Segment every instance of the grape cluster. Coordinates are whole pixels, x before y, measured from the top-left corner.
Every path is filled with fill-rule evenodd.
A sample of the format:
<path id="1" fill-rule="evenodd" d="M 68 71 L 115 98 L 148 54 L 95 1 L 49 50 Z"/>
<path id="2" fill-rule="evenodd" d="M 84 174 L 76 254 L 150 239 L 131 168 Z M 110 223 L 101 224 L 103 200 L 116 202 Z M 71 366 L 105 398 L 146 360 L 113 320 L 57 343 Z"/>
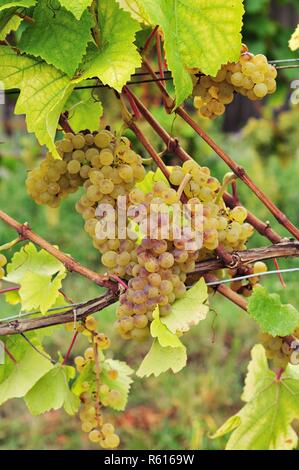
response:
<path id="1" fill-rule="evenodd" d="M 7 263 L 7 259 L 1 252 L 0 255 L 0 280 L 4 278 L 5 276 L 5 270 L 4 268 Z"/>
<path id="2" fill-rule="evenodd" d="M 136 261 L 132 263 L 131 272 L 131 277 L 128 283 L 128 290 L 120 298 L 120 304 L 117 312 L 118 318 L 116 328 L 123 338 L 142 340 L 149 336 L 149 325 L 153 318 L 152 313 L 158 305 L 160 316 L 167 316 L 171 311 L 171 306 L 176 299 L 183 297 L 186 291 L 185 283 L 188 272 L 193 271 L 198 254 L 198 250 L 187 250 L 187 243 L 194 241 L 190 232 L 186 230 L 179 239 L 170 239 L 166 241 L 163 237 L 163 213 L 167 216 L 169 223 L 169 234 L 173 233 L 172 228 L 173 221 L 171 209 L 174 203 L 181 205 L 177 192 L 162 181 L 154 183 L 152 191 L 146 195 L 142 192 L 135 188 L 129 194 L 130 201 L 135 205 L 142 204 L 146 211 L 144 217 L 140 219 L 140 225 L 143 237 L 141 243 L 134 251 L 136 255 Z M 149 218 L 150 211 L 154 211 L 156 206 L 159 211 L 157 215 L 155 238 L 150 235 L 153 225 L 153 220 Z M 194 222 L 191 215 L 191 223 Z M 145 226 L 142 222 L 147 222 Z"/>
<path id="3" fill-rule="evenodd" d="M 209 168 L 199 166 L 194 160 L 185 161 L 182 167 L 173 167 L 170 177 L 170 182 L 176 186 L 181 184 L 186 174 L 190 175 L 191 178 L 185 187 L 184 191 L 189 201 L 198 200 L 203 206 L 203 249 L 200 253 L 200 259 L 204 259 L 212 253 L 220 244 L 229 251 L 237 249 L 245 249 L 245 244 L 247 240 L 253 233 L 253 229 L 251 225 L 245 222 L 247 215 L 247 210 L 241 206 L 237 206 L 232 209 L 226 208 L 223 199 L 219 195 L 221 188 L 221 184 L 216 178 L 211 176 Z"/>
<path id="4" fill-rule="evenodd" d="M 80 398 L 82 405 L 79 414 L 82 431 L 88 433 L 89 440 L 94 443 L 98 443 L 104 449 L 113 449 L 118 447 L 120 442 L 119 436 L 115 432 L 114 426 L 110 422 L 105 422 L 101 412 L 101 407 L 113 406 L 120 400 L 120 392 L 103 383 L 97 383 L 95 358 L 95 347 L 100 350 L 104 350 L 110 347 L 110 339 L 103 333 L 96 332 L 97 326 L 97 322 L 92 316 L 88 316 L 85 320 L 82 332 L 88 336 L 92 342 L 93 346 L 86 349 L 83 356 L 77 356 L 74 360 L 78 373 L 84 373 L 85 367 L 90 363 L 94 364 L 93 373 L 90 380 L 86 380 L 81 383 L 82 392 Z M 112 381 L 117 379 L 119 373 L 115 370 L 111 369 L 108 373 L 109 379 Z"/>
<path id="5" fill-rule="evenodd" d="M 282 337 L 278 336 L 274 337 L 267 333 L 260 333 L 260 340 L 266 351 L 267 358 L 273 362 L 273 366 L 278 369 L 280 368 L 284 369 L 287 367 L 288 363 L 292 363 L 292 356 L 295 350 L 289 340 L 289 339 Z M 297 340 L 299 337 L 299 326 L 293 333 L 294 340 Z M 298 363 L 296 357 L 296 364 Z"/>
<path id="6" fill-rule="evenodd" d="M 245 269 L 247 274 L 256 274 L 256 276 L 248 278 L 248 279 L 232 281 L 230 284 L 230 288 L 234 291 L 243 296 L 247 297 L 251 296 L 254 287 L 258 285 L 260 278 L 260 274 L 265 272 L 268 270 L 267 266 L 264 262 L 258 261 L 253 264 L 253 266 L 249 266 Z M 245 274 L 243 266 L 240 273 L 238 269 L 230 269 L 230 274 L 232 278 L 241 274 Z"/>
<path id="7" fill-rule="evenodd" d="M 57 149 L 62 159 L 54 159 L 51 153 L 47 153 L 45 160 L 42 161 L 38 167 L 29 172 L 26 182 L 27 189 L 29 194 L 36 203 L 50 206 L 54 208 L 59 206 L 63 197 L 71 193 L 76 192 L 79 187 L 83 184 L 85 175 L 81 159 L 83 150 L 87 148 L 88 144 L 93 138 L 92 134 L 84 135 L 80 134 L 76 135 L 69 133 L 65 135 L 65 139 L 56 143 Z"/>
<path id="8" fill-rule="evenodd" d="M 193 92 L 194 98 L 194 106 L 198 109 L 201 116 L 211 119 L 223 114 L 225 110 L 225 106 L 233 101 L 234 92 L 239 93 L 254 101 L 264 98 L 268 94 L 274 93 L 276 89 L 276 81 L 277 71 L 275 67 L 268 63 L 267 59 L 263 54 L 254 55 L 248 52 L 246 46 L 243 46 L 242 52 L 238 63 L 230 63 L 223 65 L 215 77 L 207 76 L 194 77 L 194 88 Z"/>

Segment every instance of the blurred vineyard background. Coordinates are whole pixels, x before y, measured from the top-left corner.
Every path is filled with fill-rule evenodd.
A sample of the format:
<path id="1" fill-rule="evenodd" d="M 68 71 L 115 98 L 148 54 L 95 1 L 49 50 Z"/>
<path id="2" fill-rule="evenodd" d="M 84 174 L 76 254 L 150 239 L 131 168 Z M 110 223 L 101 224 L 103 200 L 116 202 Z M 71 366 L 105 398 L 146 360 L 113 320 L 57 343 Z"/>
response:
<path id="1" fill-rule="evenodd" d="M 257 342 L 257 328 L 249 318 L 227 301 L 215 295 L 211 299 L 211 310 L 206 321 L 191 330 L 183 339 L 189 350 L 188 366 L 177 375 L 165 374 L 157 378 L 134 382 L 127 410 L 113 417 L 120 431 L 123 449 L 223 449 L 226 440 L 211 441 L 208 436 L 229 416 L 239 409 L 241 392 L 251 347 Z M 248 102 L 240 96 L 228 108 L 225 116 L 214 122 L 201 121 L 202 125 L 212 136 L 238 163 L 246 168 L 255 181 L 290 218 L 295 224 L 299 225 L 298 194 L 299 168 L 299 105 L 291 105 L 291 82 L 299 78 L 299 69 L 279 71 L 278 92 L 264 103 Z M 99 256 L 83 229 L 81 217 L 73 209 L 79 194 L 71 195 L 57 211 L 38 207 L 27 195 L 24 183 L 27 171 L 35 166 L 44 153 L 32 135 L 27 134 L 23 117 L 13 115 L 15 97 L 11 95 L 0 109 L 0 208 L 21 221 L 28 221 L 33 229 L 81 262 L 96 270 L 101 270 Z M 89 449 L 93 446 L 81 432 L 79 419 L 69 417 L 63 412 L 51 412 L 42 417 L 32 418 L 22 402 L 13 400 L 0 409 L 0 449 Z M 243 37 L 252 52 L 265 53 L 270 60 L 297 57 L 287 47 L 288 40 L 298 21 L 298 1 L 247 0 L 245 4 L 246 10 Z M 153 84 L 135 87 L 157 118 L 173 136 L 178 136 L 182 144 L 199 163 L 209 166 L 214 175 L 221 179 L 228 169 L 200 138 L 176 117 L 165 115 Z M 65 286 L 66 293 L 75 301 L 87 300 L 99 295 L 99 289 L 77 275 L 70 275 Z M 123 342 L 112 333 L 114 356 L 127 361 L 133 368 L 138 366 L 147 346 Z M 268 277 L 264 282 L 281 296 L 284 302 L 289 301 L 299 308 L 298 281 L 295 274 L 289 274 L 284 276 L 288 288 L 283 289 L 277 276 Z M 240 183 L 238 187 L 241 202 L 263 220 L 269 220 L 275 229 L 286 235 L 256 198 Z M 105 111 L 102 125 L 111 124 L 115 130 L 120 130 L 122 125 L 112 92 L 100 92 Z M 54 358 L 58 351 L 64 354 L 72 335 L 62 328 L 58 328 L 55 341 L 48 344 Z M 115 307 L 111 307 L 97 316 L 101 327 L 111 335 Z M 4 225 L 0 223 L 0 245 L 13 238 L 14 233 Z M 16 307 L 9 307 L 0 300 L 0 319 L 16 312 Z M 250 246 L 262 246 L 268 242 L 256 234 L 251 240 Z M 160 151 L 164 150 L 160 141 L 144 126 L 153 144 Z M 279 262 L 281 267 L 295 267 L 295 261 L 289 260 Z M 75 345 L 74 354 L 80 353 L 84 346 L 82 339 Z M 170 156 L 166 156 L 168 163 L 174 159 Z M 191 101 L 186 105 L 192 109 Z M 136 147 L 143 152 L 136 141 Z M 270 261 L 269 268 L 275 268 Z"/>

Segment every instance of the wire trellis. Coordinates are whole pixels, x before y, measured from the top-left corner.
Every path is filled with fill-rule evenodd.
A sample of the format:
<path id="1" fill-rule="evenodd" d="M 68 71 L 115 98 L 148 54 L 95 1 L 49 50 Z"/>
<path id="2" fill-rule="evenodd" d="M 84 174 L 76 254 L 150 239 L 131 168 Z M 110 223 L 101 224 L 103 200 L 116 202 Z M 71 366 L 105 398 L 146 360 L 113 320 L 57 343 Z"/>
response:
<path id="1" fill-rule="evenodd" d="M 251 278 L 270 275 L 286 273 L 290 273 L 299 272 L 299 267 L 294 268 L 287 268 L 283 269 L 271 270 L 257 274 L 248 274 L 241 276 L 219 280 L 217 281 L 207 282 L 206 285 L 211 287 L 232 282 L 236 281 L 245 280 Z M 0 318 L 0 323 L 5 323 L 3 322 L 18 320 L 18 319 L 38 314 L 42 314 L 40 310 L 37 310 L 33 312 L 21 312 L 17 315 L 4 318 Z M 48 312 L 57 312 L 62 310 L 77 309 L 75 308 L 80 307 L 85 304 L 81 302 L 82 303 L 76 303 L 54 307 L 49 309 Z M 192 286 L 188 287 L 191 288 Z"/>
<path id="2" fill-rule="evenodd" d="M 299 58 L 290 58 L 288 59 L 269 60 L 269 63 L 275 66 L 277 70 L 280 70 L 294 68 L 299 68 Z M 153 83 L 161 80 L 161 78 L 156 79 L 152 78 L 146 78 L 141 80 L 131 80 L 127 82 L 127 85 L 134 85 L 146 83 Z M 78 86 L 73 89 L 75 90 L 93 89 L 100 88 L 111 88 L 107 85 L 102 83 L 97 84 L 93 85 Z M 163 81 L 170 81 L 174 79 L 171 75 L 171 71 L 165 70 L 163 73 L 167 75 L 163 77 Z M 137 72 L 130 77 L 144 77 L 151 76 L 149 72 Z M 11 95 L 18 94 L 21 92 L 18 90 L 16 90 L 5 90 L 5 95 Z M 155 74 L 160 76 L 160 72 L 156 70 Z M 287 64 L 285 65 L 280 65 L 276 66 L 276 64 Z M 291 63 L 295 62 L 295 64 Z"/>

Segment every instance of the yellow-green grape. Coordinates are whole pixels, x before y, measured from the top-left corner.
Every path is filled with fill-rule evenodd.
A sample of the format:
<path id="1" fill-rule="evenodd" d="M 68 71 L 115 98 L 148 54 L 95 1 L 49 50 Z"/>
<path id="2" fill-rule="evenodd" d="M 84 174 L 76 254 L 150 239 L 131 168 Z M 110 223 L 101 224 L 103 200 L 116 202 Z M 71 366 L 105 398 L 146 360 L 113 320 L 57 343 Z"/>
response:
<path id="1" fill-rule="evenodd" d="M 86 360 L 81 356 L 77 356 L 76 358 L 75 356 L 74 362 L 77 368 L 80 368 L 85 366 L 86 362 Z"/>
<path id="2" fill-rule="evenodd" d="M 179 186 L 183 180 L 185 175 L 184 171 L 179 167 L 174 167 L 171 172 L 170 175 L 169 180 L 171 183 L 172 184 L 176 186 Z"/>
<path id="3" fill-rule="evenodd" d="M 100 161 L 103 166 L 107 166 L 112 164 L 114 160 L 113 154 L 111 150 L 107 149 L 102 149 L 100 153 Z"/>
<path id="4" fill-rule="evenodd" d="M 88 421 L 83 421 L 81 427 L 82 431 L 86 433 L 90 433 L 92 431 L 93 427 L 92 423 Z"/>
<path id="5" fill-rule="evenodd" d="M 90 331 L 95 331 L 97 327 L 97 322 L 95 318 L 91 316 L 88 316 L 85 320 L 85 327 Z"/>
<path id="6" fill-rule="evenodd" d="M 241 224 L 246 220 L 248 213 L 246 209 L 242 206 L 235 206 L 230 212 L 230 218 L 235 221 Z"/>
<path id="7" fill-rule="evenodd" d="M 103 265 L 109 268 L 114 268 L 117 264 L 118 256 L 116 252 L 112 251 L 107 251 L 107 252 L 103 254 L 101 260 Z"/>
<path id="8" fill-rule="evenodd" d="M 99 348 L 105 350 L 103 349 L 107 349 L 110 347 L 111 343 L 110 339 L 103 333 L 98 333 L 94 338 L 95 342 L 98 346 Z"/>
<path id="9" fill-rule="evenodd" d="M 134 188 L 129 194 L 129 199 L 132 204 L 136 204 L 143 203 L 145 200 L 145 193 L 141 190 L 137 188 Z"/>
<path id="10" fill-rule="evenodd" d="M 101 431 L 102 433 L 105 437 L 114 433 L 115 429 L 113 425 L 110 423 L 106 423 L 102 425 Z"/>
<path id="11" fill-rule="evenodd" d="M 101 444 L 103 446 L 104 443 L 104 448 L 109 448 L 114 449 L 118 447 L 120 443 L 120 439 L 118 435 L 114 434 L 111 434 L 107 435 Z"/>
<path id="12" fill-rule="evenodd" d="M 267 271 L 268 270 L 267 266 L 264 262 L 258 261 L 259 262 L 255 262 L 253 268 L 253 273 L 255 274 L 259 274 Z"/>
<path id="13" fill-rule="evenodd" d="M 94 352 L 92 347 L 85 349 L 84 356 L 86 361 L 93 361 L 94 359 Z"/>
<path id="14" fill-rule="evenodd" d="M 4 267 L 7 263 L 7 259 L 1 252 L 0 254 L 0 267 Z"/>
<path id="15" fill-rule="evenodd" d="M 81 165 L 79 161 L 75 160 L 71 160 L 67 165 L 67 169 L 70 174 L 75 174 L 79 173 L 80 169 L 81 169 Z"/>
<path id="16" fill-rule="evenodd" d="M 94 443 L 100 442 L 101 438 L 101 432 L 98 430 L 95 429 L 93 430 L 89 433 L 89 437 L 88 435 L 90 441 Z"/>
<path id="17" fill-rule="evenodd" d="M 107 147 L 113 139 L 113 135 L 110 131 L 104 130 L 102 131 L 100 131 L 94 138 L 94 142 L 97 147 L 101 149 Z"/>

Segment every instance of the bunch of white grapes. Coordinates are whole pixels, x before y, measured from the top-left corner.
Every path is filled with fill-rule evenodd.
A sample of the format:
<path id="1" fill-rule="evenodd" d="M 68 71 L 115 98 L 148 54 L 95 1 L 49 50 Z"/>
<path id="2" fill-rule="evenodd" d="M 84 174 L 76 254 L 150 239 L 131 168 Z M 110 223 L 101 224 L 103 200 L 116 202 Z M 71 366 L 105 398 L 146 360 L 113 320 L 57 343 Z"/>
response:
<path id="1" fill-rule="evenodd" d="M 76 356 L 74 360 L 78 372 L 83 375 L 85 371 L 85 367 L 90 364 L 94 364 L 93 372 L 86 375 L 86 380 L 82 381 L 81 385 L 82 391 L 80 398 L 82 405 L 79 414 L 82 431 L 88 433 L 89 440 L 93 443 L 98 443 L 103 449 L 113 449 L 118 447 L 120 442 L 119 436 L 115 432 L 114 426 L 110 422 L 105 422 L 101 410 L 102 407 L 113 406 L 118 403 L 121 397 L 119 390 L 111 388 L 106 383 L 97 383 L 96 368 L 95 361 L 100 359 L 95 356 L 95 351 L 94 347 L 88 347 L 85 351 L 83 356 Z M 97 332 L 97 322 L 91 315 L 85 319 L 83 330 L 81 332 L 92 339 L 93 344 L 100 350 L 104 350 L 110 347 L 110 339 L 103 333 Z M 118 378 L 118 372 L 112 369 L 108 373 L 109 379 L 111 383 Z"/>
<path id="2" fill-rule="evenodd" d="M 199 110 L 199 114 L 203 117 L 211 119 L 223 114 L 225 110 L 225 106 L 233 101 L 234 92 L 239 93 L 254 101 L 264 98 L 266 95 L 274 93 L 276 89 L 276 81 L 277 71 L 275 67 L 268 63 L 266 56 L 261 54 L 255 55 L 248 52 L 246 46 L 243 46 L 239 62 L 235 63 L 230 63 L 223 65 L 215 77 L 205 76 L 194 77 L 194 88 L 193 92 L 194 100 L 194 106 Z"/>

